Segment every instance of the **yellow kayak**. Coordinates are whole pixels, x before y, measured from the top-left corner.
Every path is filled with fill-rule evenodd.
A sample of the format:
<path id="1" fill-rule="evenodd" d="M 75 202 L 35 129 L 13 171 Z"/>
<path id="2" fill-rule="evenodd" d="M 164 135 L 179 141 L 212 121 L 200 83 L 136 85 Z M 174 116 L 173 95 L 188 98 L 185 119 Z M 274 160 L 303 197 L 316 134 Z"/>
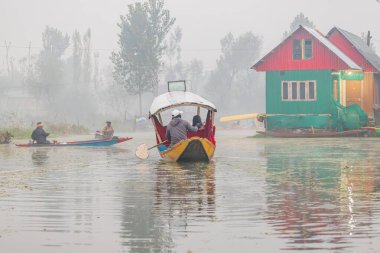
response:
<path id="1" fill-rule="evenodd" d="M 220 118 L 220 122 L 236 121 L 241 120 L 256 118 L 258 115 L 258 113 L 254 113 L 252 114 L 244 114 L 228 116 L 222 117 Z"/>
<path id="2" fill-rule="evenodd" d="M 214 154 L 215 146 L 212 142 L 205 138 L 193 137 L 182 141 L 176 144 L 172 148 L 161 151 L 159 147 L 161 157 L 175 162 L 180 161 L 210 161 Z"/>

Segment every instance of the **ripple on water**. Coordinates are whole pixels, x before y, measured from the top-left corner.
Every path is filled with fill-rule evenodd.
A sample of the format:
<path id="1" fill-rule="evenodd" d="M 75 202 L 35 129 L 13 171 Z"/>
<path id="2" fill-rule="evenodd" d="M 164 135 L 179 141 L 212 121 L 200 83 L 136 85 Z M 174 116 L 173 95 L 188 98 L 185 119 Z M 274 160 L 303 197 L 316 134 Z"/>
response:
<path id="1" fill-rule="evenodd" d="M 84 252 L 150 252 L 155 251 L 192 252 L 252 252 L 252 247 L 261 252 L 296 251 L 343 252 L 347 251 L 374 252 L 380 248 L 380 196 L 380 162 L 378 158 L 380 143 L 372 139 L 349 139 L 293 140 L 245 138 L 249 133 L 219 132 L 217 153 L 212 163 L 171 163 L 160 160 L 155 150 L 147 160 L 139 160 L 134 157 L 134 147 L 143 142 L 152 143 L 152 135 L 138 134 L 133 141 L 114 148 L 18 149 L 14 147 L 0 148 L 0 244 L 10 252 Z"/>

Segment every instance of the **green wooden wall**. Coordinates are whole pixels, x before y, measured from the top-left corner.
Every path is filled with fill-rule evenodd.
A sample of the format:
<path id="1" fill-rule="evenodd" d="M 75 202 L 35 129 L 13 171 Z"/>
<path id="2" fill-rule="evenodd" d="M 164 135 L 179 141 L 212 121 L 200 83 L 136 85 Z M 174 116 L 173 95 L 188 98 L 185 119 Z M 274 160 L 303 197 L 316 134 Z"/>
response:
<path id="1" fill-rule="evenodd" d="M 300 71 L 272 71 L 266 72 L 266 110 L 267 114 L 327 114 L 331 113 L 332 83 L 332 76 L 330 70 L 304 70 Z M 316 87 L 317 101 L 282 101 L 281 96 L 281 82 L 286 80 L 287 81 L 291 81 L 316 80 Z"/>

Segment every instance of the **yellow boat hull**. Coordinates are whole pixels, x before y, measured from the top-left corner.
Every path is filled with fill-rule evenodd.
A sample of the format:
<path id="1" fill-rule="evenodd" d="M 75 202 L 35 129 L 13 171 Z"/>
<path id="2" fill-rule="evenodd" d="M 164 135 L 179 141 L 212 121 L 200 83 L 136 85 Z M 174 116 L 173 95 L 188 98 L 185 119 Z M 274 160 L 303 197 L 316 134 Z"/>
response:
<path id="1" fill-rule="evenodd" d="M 171 148 L 164 151 L 160 152 L 161 157 L 173 161 L 210 161 L 214 155 L 215 149 L 215 145 L 208 140 L 208 139 L 196 137 L 193 137 L 182 141 L 176 144 Z"/>

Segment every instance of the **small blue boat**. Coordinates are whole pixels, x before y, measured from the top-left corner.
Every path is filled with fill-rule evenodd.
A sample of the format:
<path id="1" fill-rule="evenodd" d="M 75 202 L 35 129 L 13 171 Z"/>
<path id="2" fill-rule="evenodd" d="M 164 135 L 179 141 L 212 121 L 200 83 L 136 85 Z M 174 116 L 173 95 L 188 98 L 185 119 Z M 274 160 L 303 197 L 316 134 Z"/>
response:
<path id="1" fill-rule="evenodd" d="M 73 146 L 77 146 L 96 147 L 109 146 L 124 142 L 133 139 L 130 137 L 120 138 L 115 136 L 111 139 L 102 139 L 88 140 L 82 141 L 62 142 L 57 142 L 55 141 L 51 143 L 41 144 L 34 143 L 22 144 L 16 144 L 16 146 L 21 147 L 56 147 Z"/>

